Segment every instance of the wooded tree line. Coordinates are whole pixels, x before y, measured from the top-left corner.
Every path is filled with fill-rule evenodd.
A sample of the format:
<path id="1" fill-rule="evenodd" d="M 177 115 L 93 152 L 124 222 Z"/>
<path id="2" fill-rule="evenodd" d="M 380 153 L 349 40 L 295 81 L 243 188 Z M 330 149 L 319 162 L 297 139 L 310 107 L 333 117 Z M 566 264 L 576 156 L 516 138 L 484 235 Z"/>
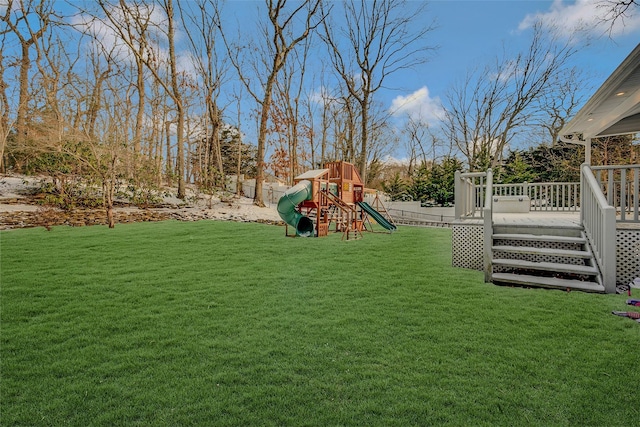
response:
<path id="1" fill-rule="evenodd" d="M 411 20 L 420 18 L 424 6 L 397 0 L 352 1 L 336 4 L 314 0 L 293 2 L 270 0 L 246 5 L 258 8 L 255 22 L 242 22 L 223 14 L 224 3 L 214 0 L 196 0 L 188 2 L 103 0 L 71 4 L 46 0 L 8 0 L 1 16 L 0 42 L 3 54 L 0 68 L 2 109 L 1 170 L 51 173 L 63 184 L 66 178 L 92 176 L 108 187 L 123 179 L 139 187 L 174 182 L 182 199 L 186 183 L 193 183 L 206 190 L 223 187 L 225 174 L 249 174 L 257 179 L 256 203 L 262 203 L 260 186 L 268 169 L 286 182 L 303 169 L 322 165 L 326 161 L 347 159 L 358 164 L 365 178 L 368 163 L 381 159 L 389 149 L 388 118 L 372 97 L 391 73 L 424 62 L 429 27 L 410 27 Z M 310 73 L 311 51 L 316 65 L 326 60 L 324 69 Z M 242 25 L 253 25 L 258 30 L 244 33 Z M 255 135 L 255 141 L 243 140 L 246 133 Z"/>
<path id="2" fill-rule="evenodd" d="M 385 179 L 384 161 L 396 145 L 403 144 L 409 156 L 406 177 L 437 165 L 456 165 L 473 171 L 502 163 L 510 145 L 525 133 L 536 142 L 552 144 L 565 121 L 583 101 L 580 90 L 586 78 L 570 62 L 580 44 L 560 38 L 540 23 L 533 30 L 529 48 L 522 52 L 506 52 L 489 64 L 470 70 L 466 78 L 453 85 L 446 98 L 441 129 L 417 117 L 409 117 L 400 127 L 376 96 L 396 73 L 424 64 L 436 51 L 428 38 L 434 27 L 426 3 L 397 0 L 349 0 L 342 2 L 269 0 L 247 3 L 248 12 L 236 17 L 219 0 L 194 0 L 187 2 L 168 0 L 105 0 L 71 3 L 48 0 L 1 0 L 0 16 L 0 170 L 51 175 L 60 194 L 69 193 L 78 180 L 96 185 L 109 212 L 116 188 L 126 182 L 136 194 L 166 184 L 178 186 L 178 197 L 185 198 L 185 184 L 195 184 L 200 191 L 210 192 L 224 187 L 226 174 L 256 177 L 256 204 L 262 204 L 261 186 L 267 172 L 287 182 L 303 170 L 320 167 L 325 161 L 344 160 L 355 163 L 368 186 L 380 186 Z"/>

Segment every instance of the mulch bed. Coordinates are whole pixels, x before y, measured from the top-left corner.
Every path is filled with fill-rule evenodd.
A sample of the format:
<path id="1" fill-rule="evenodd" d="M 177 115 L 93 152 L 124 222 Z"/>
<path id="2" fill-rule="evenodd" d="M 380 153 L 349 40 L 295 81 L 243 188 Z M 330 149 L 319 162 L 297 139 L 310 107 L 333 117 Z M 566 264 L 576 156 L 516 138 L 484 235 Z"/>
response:
<path id="1" fill-rule="evenodd" d="M 38 206 L 37 210 L 31 211 L 0 212 L 0 230 L 36 227 L 44 227 L 48 229 L 53 226 L 65 225 L 74 227 L 96 225 L 108 225 L 106 211 L 101 208 L 75 208 L 70 211 L 43 205 L 41 201 L 36 198 L 16 198 L 14 199 L 2 199 L 0 203 L 11 205 L 17 204 Z M 156 205 L 152 209 L 144 208 L 140 209 L 122 210 L 116 209 L 114 213 L 116 224 L 162 221 L 172 219 L 183 221 L 195 221 L 205 219 L 221 219 L 215 217 L 211 217 L 195 211 L 190 212 L 183 209 L 167 210 L 168 205 Z M 254 222 L 276 225 L 283 225 L 284 222 L 260 219 Z M 225 220 L 240 221 L 246 221 L 240 217 L 230 217 Z M 118 203 L 116 207 L 136 207 L 133 205 Z"/>
<path id="2" fill-rule="evenodd" d="M 47 228 L 52 226 L 63 225 L 73 226 L 108 225 L 106 212 L 102 210 L 83 208 L 79 208 L 69 211 L 46 207 L 42 207 L 35 211 L 0 212 L 0 229 L 9 229 L 35 227 L 41 226 Z M 174 217 L 171 213 L 165 212 L 158 212 L 146 210 L 138 210 L 140 211 L 120 212 L 115 212 L 116 223 L 148 222 L 153 221 L 160 221 L 170 219 Z"/>

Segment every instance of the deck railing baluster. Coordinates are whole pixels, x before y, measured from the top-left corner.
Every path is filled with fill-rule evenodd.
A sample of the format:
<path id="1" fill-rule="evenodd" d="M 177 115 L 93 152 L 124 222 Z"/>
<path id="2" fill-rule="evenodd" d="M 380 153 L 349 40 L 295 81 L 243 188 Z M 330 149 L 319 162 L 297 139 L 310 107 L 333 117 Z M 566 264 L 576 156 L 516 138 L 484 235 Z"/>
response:
<path id="1" fill-rule="evenodd" d="M 628 166 L 598 166 L 590 167 L 590 172 L 601 189 L 608 203 L 621 211 L 617 222 L 640 222 L 640 165 Z M 493 184 L 493 195 L 503 195 L 507 196 L 520 195 L 529 196 L 531 201 L 531 211 L 547 212 L 562 211 L 579 211 L 584 202 L 580 182 L 559 182 L 552 183 Z M 472 173 L 459 173 L 456 182 L 456 211 L 457 218 L 483 218 L 486 195 L 486 172 L 474 172 Z M 619 175 L 620 181 L 614 179 Z"/>

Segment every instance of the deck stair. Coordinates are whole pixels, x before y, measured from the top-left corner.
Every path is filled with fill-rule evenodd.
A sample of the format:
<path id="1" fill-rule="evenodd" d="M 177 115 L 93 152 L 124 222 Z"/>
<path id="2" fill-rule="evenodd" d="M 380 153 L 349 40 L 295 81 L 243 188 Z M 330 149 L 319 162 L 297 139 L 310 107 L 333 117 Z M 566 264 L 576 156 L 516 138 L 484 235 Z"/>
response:
<path id="1" fill-rule="evenodd" d="M 572 227 L 527 227 L 512 225 L 494 226 L 492 253 L 492 282 L 502 284 L 563 289 L 576 289 L 593 292 L 604 292 L 601 275 L 582 227 L 577 225 Z"/>

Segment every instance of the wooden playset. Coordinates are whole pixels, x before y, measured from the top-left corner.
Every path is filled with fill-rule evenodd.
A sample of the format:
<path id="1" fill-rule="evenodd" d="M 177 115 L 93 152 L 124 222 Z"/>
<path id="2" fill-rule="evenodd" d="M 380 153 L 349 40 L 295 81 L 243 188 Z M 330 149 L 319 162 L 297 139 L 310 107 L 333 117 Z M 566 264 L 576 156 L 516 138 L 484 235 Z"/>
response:
<path id="1" fill-rule="evenodd" d="M 389 231 L 393 231 L 397 228 L 376 195 L 376 206 L 385 212 L 386 217 L 376 210 L 364 200 L 365 189 L 359 174 L 354 165 L 347 162 L 339 161 L 327 163 L 324 169 L 311 170 L 294 178 L 294 186 L 285 192 L 278 204 L 278 212 L 287 225 L 286 234 L 290 236 L 289 225 L 295 230 L 295 235 L 320 237 L 328 235 L 331 225 L 335 225 L 335 232 L 343 232 L 343 239 L 354 239 L 362 237 L 362 231 L 366 230 L 373 231 L 371 219 Z"/>

